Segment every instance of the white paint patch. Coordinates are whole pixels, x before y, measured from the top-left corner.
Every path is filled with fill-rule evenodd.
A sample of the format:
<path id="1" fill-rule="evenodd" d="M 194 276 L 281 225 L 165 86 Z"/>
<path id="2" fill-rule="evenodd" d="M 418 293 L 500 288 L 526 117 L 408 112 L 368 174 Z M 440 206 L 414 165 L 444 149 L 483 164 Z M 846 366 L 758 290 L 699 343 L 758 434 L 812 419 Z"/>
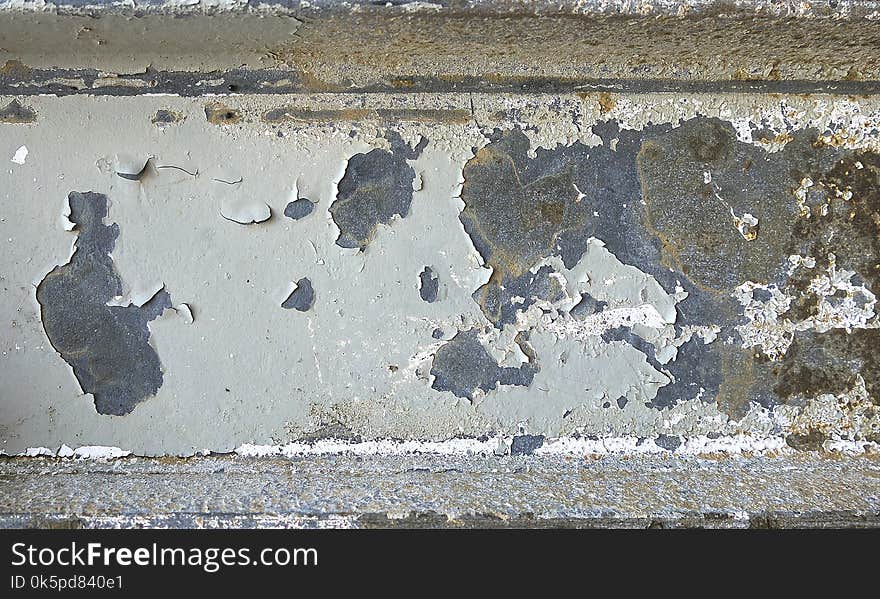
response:
<path id="1" fill-rule="evenodd" d="M 15 152 L 11 160 L 14 164 L 24 165 L 29 151 L 26 146 L 22 145 Z"/>
<path id="2" fill-rule="evenodd" d="M 570 318 L 558 318 L 551 321 L 548 314 L 547 322 L 543 323 L 543 329 L 562 338 L 572 338 L 582 340 L 601 335 L 608 330 L 620 327 L 631 327 L 640 325 L 653 329 L 661 329 L 670 323 L 662 316 L 652 304 L 643 304 L 635 307 L 630 307 L 607 309 L 588 316 L 581 320 Z"/>
<path id="3" fill-rule="evenodd" d="M 121 458 L 131 455 L 131 451 L 121 449 L 117 447 L 101 446 L 81 446 L 74 449 L 63 443 L 58 450 L 54 451 L 45 447 L 35 447 L 27 448 L 23 454 L 18 454 L 27 457 L 52 457 L 97 460 L 105 460 Z"/>
<path id="4" fill-rule="evenodd" d="M 758 436 L 747 433 L 713 438 L 703 435 L 679 438 L 682 443 L 673 451 L 661 447 L 654 440 L 633 436 L 611 437 L 594 439 L 568 436 L 548 440 L 533 452 L 538 456 L 575 456 L 640 455 L 670 453 L 694 456 L 717 454 L 738 455 L 793 454 L 797 451 L 788 446 L 783 436 Z M 313 456 L 343 454 L 365 456 L 436 455 L 496 455 L 509 453 L 513 437 L 508 435 L 477 439 L 452 439 L 444 441 L 405 441 L 388 439 L 356 442 L 338 439 L 324 439 L 311 443 L 290 443 L 281 445 L 242 444 L 233 451 L 236 455 L 249 458 Z M 51 457 L 96 460 L 110 460 L 131 456 L 132 452 L 115 447 L 97 446 L 83 446 L 73 450 L 65 444 L 56 452 L 44 447 L 29 448 L 18 457 Z M 834 439 L 825 441 L 824 450 L 828 452 L 841 452 L 854 455 L 880 451 L 880 443 L 861 440 Z"/>

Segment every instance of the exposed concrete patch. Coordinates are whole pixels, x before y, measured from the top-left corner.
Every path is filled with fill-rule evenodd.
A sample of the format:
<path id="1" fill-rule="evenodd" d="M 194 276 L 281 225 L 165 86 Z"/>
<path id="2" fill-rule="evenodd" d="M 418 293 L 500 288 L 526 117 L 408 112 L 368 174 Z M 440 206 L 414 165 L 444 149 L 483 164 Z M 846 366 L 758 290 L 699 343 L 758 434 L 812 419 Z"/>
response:
<path id="1" fill-rule="evenodd" d="M 305 198 L 299 198 L 288 203 L 283 211 L 285 216 L 294 220 L 298 220 L 311 214 L 314 208 L 314 203 Z"/>
<path id="2" fill-rule="evenodd" d="M 165 109 L 159 109 L 151 119 L 151 122 L 161 128 L 170 125 L 184 121 L 186 116 L 174 111 Z"/>
<path id="3" fill-rule="evenodd" d="M 394 217 L 403 218 L 408 214 L 414 190 L 413 184 L 417 174 L 407 161 L 417 159 L 429 141 L 425 137 L 412 149 L 396 132 L 389 132 L 387 136 L 390 143 L 390 150 L 376 148 L 365 154 L 356 154 L 349 159 L 344 175 L 337 185 L 337 195 L 330 207 L 330 212 L 340 232 L 335 244 L 344 248 L 357 248 L 363 252 L 374 236 L 379 225 L 388 225 Z"/>
<path id="4" fill-rule="evenodd" d="M 476 328 L 458 332 L 452 339 L 437 350 L 434 356 L 430 372 L 434 379 L 432 387 L 440 391 L 450 391 L 458 397 L 465 397 L 473 402 L 482 395 L 495 389 L 500 385 L 529 386 L 540 368 L 536 361 L 532 359 L 518 367 L 501 367 L 481 343 Z"/>
<path id="5" fill-rule="evenodd" d="M 93 395 L 96 409 L 101 414 L 124 415 L 130 413 L 138 404 L 156 393 L 163 381 L 163 374 L 158 355 L 149 342 L 150 332 L 147 324 L 171 306 L 170 294 L 162 290 L 142 306 L 108 306 L 108 302 L 122 291 L 121 281 L 110 257 L 120 230 L 117 225 L 103 225 L 108 209 L 107 196 L 91 192 L 72 192 L 68 197 L 71 212 L 70 219 L 79 229 L 74 253 L 68 264 L 57 267 L 44 278 L 37 288 L 36 297 L 41 307 L 42 323 L 53 346 L 71 367 L 83 391 Z"/>
<path id="6" fill-rule="evenodd" d="M 282 303 L 282 307 L 288 309 L 294 309 L 301 312 L 307 312 L 312 306 L 315 299 L 315 293 L 310 280 L 307 278 L 301 278 L 295 283 L 295 287 L 286 300 Z"/>
<path id="7" fill-rule="evenodd" d="M 419 274 L 419 293 L 422 300 L 429 303 L 437 302 L 439 289 L 439 278 L 429 266 L 426 266 L 423 271 Z"/>
<path id="8" fill-rule="evenodd" d="M 533 453 L 544 444 L 544 437 L 540 435 L 519 435 L 513 437 L 510 448 L 510 455 L 529 455 Z"/>

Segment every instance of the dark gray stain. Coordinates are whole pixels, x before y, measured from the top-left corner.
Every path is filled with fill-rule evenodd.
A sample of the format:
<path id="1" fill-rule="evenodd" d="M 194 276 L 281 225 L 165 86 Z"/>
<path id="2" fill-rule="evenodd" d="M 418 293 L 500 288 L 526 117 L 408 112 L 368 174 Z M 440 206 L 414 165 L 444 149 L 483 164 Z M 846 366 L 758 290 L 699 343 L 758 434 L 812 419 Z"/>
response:
<path id="1" fill-rule="evenodd" d="M 308 278 L 301 278 L 296 283 L 296 287 L 286 300 L 282 303 L 282 307 L 288 309 L 294 309 L 303 312 L 308 311 L 314 303 L 315 295 L 311 282 Z"/>
<path id="2" fill-rule="evenodd" d="M 567 232 L 586 243 L 585 231 L 589 220 L 589 215 L 572 178 L 572 161 L 567 159 L 569 153 L 585 153 L 586 147 L 579 144 L 551 152 L 539 149 L 535 159 L 528 156 L 530 141 L 521 130 L 516 129 L 505 133 L 494 133 L 491 142 L 479 150 L 463 169 L 464 182 L 461 194 L 465 207 L 459 217 L 476 248 L 492 271 L 489 281 L 474 294 L 487 318 L 498 327 L 510 321 L 517 308 L 511 305 L 512 295 L 505 290 L 519 286 L 520 295 L 533 301 L 537 293 L 530 293 L 528 285 L 538 279 L 528 271 L 546 257 L 562 254 L 567 267 L 576 263 L 586 246 L 582 245 L 577 255 L 560 247 L 560 238 Z"/>
<path id="3" fill-rule="evenodd" d="M 443 330 L 439 328 L 435 328 L 432 332 L 432 338 L 437 339 L 442 339 L 443 335 Z"/>
<path id="4" fill-rule="evenodd" d="M 36 295 L 41 308 L 42 323 L 51 344 L 71 367 L 83 391 L 93 395 L 97 413 L 120 416 L 130 413 L 138 403 L 154 395 L 163 383 L 163 373 L 158 355 L 149 343 L 150 333 L 147 324 L 172 306 L 170 296 L 164 289 L 142 306 L 107 306 L 108 301 L 122 293 L 122 283 L 110 256 L 119 233 L 117 224 L 106 225 L 102 222 L 108 212 L 108 201 L 105 195 L 92 192 L 71 192 L 68 197 L 71 220 L 78 231 L 74 254 L 69 263 L 55 268 L 38 284 Z"/>
<path id="5" fill-rule="evenodd" d="M 682 439 L 678 436 L 673 436 L 662 434 L 654 439 L 655 444 L 664 449 L 671 451 L 675 451 L 682 443 Z"/>
<path id="6" fill-rule="evenodd" d="M 151 123 L 161 126 L 180 122 L 184 120 L 184 116 L 177 112 L 165 109 L 159 109 L 151 119 Z"/>
<path id="7" fill-rule="evenodd" d="M 880 81 L 838 80 L 743 80 L 685 81 L 678 79 L 613 78 L 587 79 L 572 77 L 513 76 L 509 77 L 461 76 L 408 76 L 403 79 L 394 78 L 358 86 L 332 86 L 326 83 L 315 84 L 314 77 L 295 69 L 267 69 L 237 68 L 221 71 L 158 71 L 149 67 L 144 72 L 119 75 L 117 84 L 110 86 L 97 84 L 103 72 L 92 68 L 77 69 L 31 68 L 19 64 L 20 68 L 8 69 L 9 65 L 18 61 L 7 61 L 6 67 L 0 66 L 0 95 L 19 96 L 50 94 L 59 96 L 78 95 L 130 96 L 143 94 L 145 84 L 154 93 L 167 93 L 188 97 L 203 97 L 207 94 L 226 94 L 233 89 L 239 94 L 286 94 L 322 91 L 351 94 L 386 92 L 399 93 L 404 85 L 408 93 L 458 93 L 569 94 L 591 89 L 617 94 L 654 93 L 699 94 L 704 93 L 766 93 L 789 94 L 828 93 L 843 95 L 880 95 Z M 282 108 L 269 116 L 280 119 L 287 110 Z"/>
<path id="8" fill-rule="evenodd" d="M 31 123 L 36 122 L 36 113 L 33 109 L 18 102 L 19 101 L 14 99 L 0 110 L 0 123 L 19 124 Z"/>
<path id="9" fill-rule="evenodd" d="M 349 159 L 344 175 L 337 187 L 337 197 L 330 207 L 331 216 L 341 232 L 335 243 L 340 247 L 365 249 L 372 239 L 379 224 L 387 224 L 396 216 L 403 218 L 408 214 L 413 195 L 413 184 L 416 174 L 407 161 L 416 159 L 428 144 L 424 136 L 413 149 L 395 132 L 390 132 L 385 135 L 391 146 L 390 150 L 376 148 L 365 154 L 356 154 Z"/>
<path id="10" fill-rule="evenodd" d="M 658 138 L 644 141 L 638 156 L 638 164 L 643 183 L 648 226 L 663 243 L 663 260 L 704 289 L 726 292 L 747 279 L 763 283 L 780 280 L 784 272 L 785 251 L 798 210 L 794 197 L 789 193 L 793 171 L 799 164 L 812 164 L 818 156 L 808 137 L 799 135 L 780 152 L 770 153 L 752 144 L 739 142 L 731 125 L 716 119 L 694 119 Z M 731 210 L 738 216 L 748 211 L 759 218 L 759 231 L 754 240 L 746 240 L 735 227 Z"/>
<path id="11" fill-rule="evenodd" d="M 518 435 L 513 437 L 510 451 L 511 455 L 530 455 L 537 449 L 544 445 L 545 438 L 543 435 Z"/>
<path id="12" fill-rule="evenodd" d="M 522 351 L 531 359 L 519 367 L 501 367 L 478 340 L 478 329 L 468 329 L 457 333 L 454 337 L 438 349 L 434 357 L 430 373 L 435 377 L 432 387 L 440 391 L 449 391 L 458 396 L 474 401 L 474 393 L 478 388 L 487 393 L 502 385 L 529 386 L 539 369 L 536 358 L 525 337 L 517 340 Z"/>
<path id="13" fill-rule="evenodd" d="M 419 275 L 420 286 L 419 289 L 420 296 L 423 301 L 430 303 L 437 301 L 439 288 L 439 279 L 431 267 L 425 266 L 424 270 Z"/>
<path id="14" fill-rule="evenodd" d="M 299 198 L 290 202 L 289 202 L 285 208 L 284 213 L 285 216 L 294 220 L 298 220 L 311 214 L 314 208 L 314 203 L 305 198 Z"/>

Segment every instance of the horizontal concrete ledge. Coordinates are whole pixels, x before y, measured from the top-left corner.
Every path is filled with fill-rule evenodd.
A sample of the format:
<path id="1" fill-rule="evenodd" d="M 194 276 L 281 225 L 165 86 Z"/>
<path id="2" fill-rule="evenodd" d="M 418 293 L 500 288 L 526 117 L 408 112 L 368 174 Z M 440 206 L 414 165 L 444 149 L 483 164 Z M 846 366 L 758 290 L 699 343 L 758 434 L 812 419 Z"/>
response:
<path id="1" fill-rule="evenodd" d="M 443 456 L 431 455 L 375 456 L 334 455 L 284 459 L 213 456 L 185 459 L 126 458 L 102 462 L 37 458 L 5 458 L 0 461 L 0 527 L 87 528 L 167 527 L 176 528 L 255 527 L 328 528 L 414 527 L 581 527 L 586 528 L 693 527 L 727 528 L 874 527 L 880 525 L 880 459 L 869 456 L 843 459 L 818 452 L 774 457 L 756 457 L 608 456 L 597 459 L 553 456 Z"/>
<path id="2" fill-rule="evenodd" d="M 875 0 L 833 0 L 825 2 L 814 2 L 783 0 L 741 0 L 729 1 L 707 0 L 386 0 L 131 0 L 122 3 L 118 0 L 0 0 L 0 10 L 7 11 L 68 14 L 93 14 L 97 12 L 123 14 L 229 14 L 246 12 L 268 14 L 313 14 L 373 12 L 383 14 L 395 13 L 462 14 L 474 15 L 491 14 L 537 16 L 560 15 L 598 15 L 673 16 L 701 15 L 718 16 L 745 14 L 810 18 L 823 17 L 841 19 L 875 15 L 879 3 Z"/>
<path id="3" fill-rule="evenodd" d="M 654 90 L 680 82 L 710 87 L 731 82 L 730 91 L 747 91 L 758 82 L 767 92 L 873 93 L 880 78 L 880 2 L 720 2 L 711 0 L 654 2 L 516 2 L 509 0 L 474 2 L 301 2 L 144 2 L 125 6 L 103 1 L 55 3 L 17 1 L 0 2 L 0 93 L 64 94 L 81 87 L 95 93 L 181 93 L 254 92 L 265 88 L 275 93 L 330 91 L 534 91 L 616 88 L 644 82 Z M 235 69 L 237 81 L 223 81 L 219 91 L 209 84 Z M 101 79 L 101 91 L 77 82 Z M 202 74 L 189 83 L 185 74 Z"/>

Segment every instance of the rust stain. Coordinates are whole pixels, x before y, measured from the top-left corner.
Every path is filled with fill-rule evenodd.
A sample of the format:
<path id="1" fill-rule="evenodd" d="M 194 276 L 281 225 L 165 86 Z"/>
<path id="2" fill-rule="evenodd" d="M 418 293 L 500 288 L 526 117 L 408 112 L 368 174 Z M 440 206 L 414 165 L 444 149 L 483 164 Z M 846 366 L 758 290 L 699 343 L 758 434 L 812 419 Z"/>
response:
<path id="1" fill-rule="evenodd" d="M 605 92 L 601 92 L 598 97 L 598 101 L 600 108 L 601 114 L 606 114 L 610 112 L 615 108 L 617 101 L 615 96 L 609 93 Z"/>
<path id="2" fill-rule="evenodd" d="M 18 78 L 23 78 L 28 76 L 32 73 L 32 69 L 18 60 L 7 60 L 5 64 L 0 69 L 0 75 L 9 75 Z"/>

